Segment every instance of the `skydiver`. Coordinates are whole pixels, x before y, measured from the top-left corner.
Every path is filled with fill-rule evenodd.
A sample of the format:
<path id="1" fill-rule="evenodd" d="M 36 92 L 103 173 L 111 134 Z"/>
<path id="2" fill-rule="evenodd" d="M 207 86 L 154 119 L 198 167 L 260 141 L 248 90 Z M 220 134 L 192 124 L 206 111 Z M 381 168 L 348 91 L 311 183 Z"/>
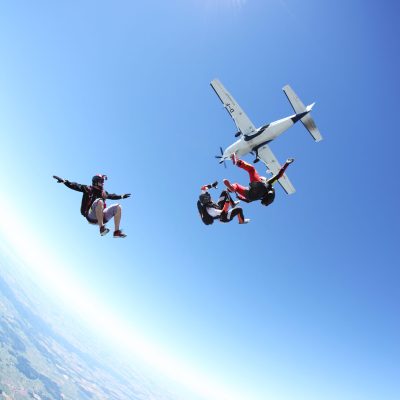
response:
<path id="1" fill-rule="evenodd" d="M 231 184 L 228 179 L 222 180 L 230 192 L 235 192 L 239 199 L 249 203 L 254 201 L 261 200 L 261 205 L 268 206 L 275 200 L 275 189 L 273 188 L 273 184 L 282 177 L 287 167 L 295 160 L 292 158 L 288 158 L 277 174 L 268 179 L 259 175 L 254 166 L 242 160 L 236 158 L 235 154 L 231 156 L 233 164 L 247 171 L 249 175 L 250 179 L 249 187 L 245 187 L 237 183 Z"/>
<path id="2" fill-rule="evenodd" d="M 92 179 L 92 186 L 84 185 L 66 180 L 57 176 L 52 177 L 57 180 L 58 183 L 63 183 L 69 188 L 76 191 L 83 192 L 81 207 L 81 214 L 86 218 L 89 223 L 99 225 L 100 235 L 102 236 L 106 235 L 110 230 L 104 225 L 113 218 L 115 227 L 113 237 L 116 238 L 125 238 L 127 235 L 121 231 L 119 227 L 122 213 L 120 204 L 117 203 L 107 207 L 105 200 L 108 199 L 116 200 L 129 198 L 131 194 L 128 193 L 123 195 L 111 194 L 104 190 L 104 181 L 108 179 L 106 175 L 96 174 Z"/>
<path id="3" fill-rule="evenodd" d="M 234 217 L 238 217 L 239 224 L 245 224 L 251 221 L 250 220 L 244 218 L 242 207 L 237 207 L 240 201 L 233 201 L 228 192 L 225 190 L 221 192 L 219 199 L 217 203 L 214 202 L 208 190 L 212 188 L 217 188 L 218 182 L 213 182 L 215 183 L 202 186 L 200 195 L 197 204 L 200 216 L 203 222 L 207 225 L 212 224 L 214 220 L 218 219 L 221 222 L 226 223 L 232 221 Z"/>

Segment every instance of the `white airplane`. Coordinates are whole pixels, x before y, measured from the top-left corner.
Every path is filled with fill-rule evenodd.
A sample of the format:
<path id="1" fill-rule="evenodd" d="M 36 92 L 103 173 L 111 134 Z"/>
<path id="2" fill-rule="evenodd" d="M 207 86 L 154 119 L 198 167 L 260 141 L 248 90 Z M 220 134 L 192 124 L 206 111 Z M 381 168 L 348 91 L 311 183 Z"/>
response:
<path id="1" fill-rule="evenodd" d="M 221 156 L 217 156 L 221 163 L 228 159 L 234 154 L 239 158 L 249 153 L 255 154 L 256 158 L 254 162 L 261 160 L 267 167 L 268 171 L 274 175 L 279 172 L 281 166 L 268 145 L 272 141 L 300 120 L 313 137 L 316 142 L 321 141 L 322 137 L 311 116 L 310 113 L 315 103 L 305 106 L 289 85 L 284 86 L 283 90 L 292 106 L 295 112 L 293 115 L 262 126 L 257 129 L 232 96 L 224 87 L 219 80 L 215 79 L 210 84 L 222 102 L 224 106 L 234 121 L 238 130 L 235 136 L 241 138 L 223 151 L 221 150 Z M 285 173 L 279 181 L 286 193 L 291 194 L 295 192 L 294 187 Z"/>

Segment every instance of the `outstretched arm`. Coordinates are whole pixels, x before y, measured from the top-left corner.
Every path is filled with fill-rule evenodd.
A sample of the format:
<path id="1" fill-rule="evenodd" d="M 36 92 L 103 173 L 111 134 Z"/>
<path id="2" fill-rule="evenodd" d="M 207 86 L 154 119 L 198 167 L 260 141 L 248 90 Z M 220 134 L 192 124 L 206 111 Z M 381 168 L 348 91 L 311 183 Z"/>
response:
<path id="1" fill-rule="evenodd" d="M 289 158 L 281 168 L 278 173 L 267 180 L 267 184 L 268 183 L 272 185 L 273 184 L 283 176 L 285 172 L 288 167 L 294 160 L 293 158 Z"/>
<path id="2" fill-rule="evenodd" d="M 64 179 L 54 175 L 53 174 L 53 178 L 57 180 L 57 183 L 64 183 L 65 181 Z"/>
<path id="3" fill-rule="evenodd" d="M 218 181 L 215 181 L 215 182 L 211 184 L 203 185 L 201 188 L 201 192 L 203 193 L 208 190 L 212 188 L 215 188 L 216 189 L 218 185 Z"/>
<path id="4" fill-rule="evenodd" d="M 125 199 L 130 197 L 132 195 L 129 193 L 121 195 L 114 194 L 112 193 L 108 193 L 107 191 L 106 196 L 107 199 L 116 200 Z"/>
<path id="5" fill-rule="evenodd" d="M 73 182 L 71 182 L 65 179 L 61 178 L 57 176 L 53 176 L 53 178 L 57 180 L 57 183 L 63 183 L 69 188 L 73 190 L 81 192 L 85 192 L 88 190 L 88 186 Z"/>

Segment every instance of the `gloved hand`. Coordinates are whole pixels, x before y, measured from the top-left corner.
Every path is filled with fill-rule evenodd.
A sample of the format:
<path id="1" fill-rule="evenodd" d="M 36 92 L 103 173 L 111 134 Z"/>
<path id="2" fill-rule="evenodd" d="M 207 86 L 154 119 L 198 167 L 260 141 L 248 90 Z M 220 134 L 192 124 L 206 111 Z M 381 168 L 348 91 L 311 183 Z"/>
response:
<path id="1" fill-rule="evenodd" d="M 63 179 L 57 176 L 53 176 L 53 178 L 57 180 L 57 183 L 65 183 L 66 180 Z"/>
<path id="2" fill-rule="evenodd" d="M 215 182 L 210 185 L 214 188 L 217 189 L 218 183 L 218 181 L 215 181 Z"/>
<path id="3" fill-rule="evenodd" d="M 132 195 L 129 193 L 122 195 L 122 199 L 125 199 L 130 197 Z"/>
<path id="4" fill-rule="evenodd" d="M 294 162 L 294 158 L 288 158 L 286 162 L 286 164 L 290 164 Z"/>

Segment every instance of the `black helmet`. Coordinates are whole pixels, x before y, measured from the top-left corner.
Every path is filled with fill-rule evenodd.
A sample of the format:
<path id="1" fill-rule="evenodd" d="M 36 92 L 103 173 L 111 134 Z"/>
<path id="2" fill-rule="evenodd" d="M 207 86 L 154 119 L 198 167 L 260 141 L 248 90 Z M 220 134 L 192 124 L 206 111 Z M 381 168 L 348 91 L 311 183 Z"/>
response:
<path id="1" fill-rule="evenodd" d="M 199 201 L 200 199 L 201 204 L 206 205 L 210 203 L 211 201 L 211 195 L 207 192 L 205 193 L 204 193 L 199 196 Z"/>
<path id="2" fill-rule="evenodd" d="M 261 199 L 261 204 L 265 206 L 267 206 L 271 204 L 274 200 L 275 196 L 275 191 L 273 187 L 271 187 L 268 191 L 266 195 Z"/>
<path id="3" fill-rule="evenodd" d="M 93 175 L 92 181 L 92 185 L 95 186 L 99 187 L 103 187 L 105 179 L 106 180 L 107 180 L 107 176 L 106 175 L 98 174 L 94 176 Z"/>

